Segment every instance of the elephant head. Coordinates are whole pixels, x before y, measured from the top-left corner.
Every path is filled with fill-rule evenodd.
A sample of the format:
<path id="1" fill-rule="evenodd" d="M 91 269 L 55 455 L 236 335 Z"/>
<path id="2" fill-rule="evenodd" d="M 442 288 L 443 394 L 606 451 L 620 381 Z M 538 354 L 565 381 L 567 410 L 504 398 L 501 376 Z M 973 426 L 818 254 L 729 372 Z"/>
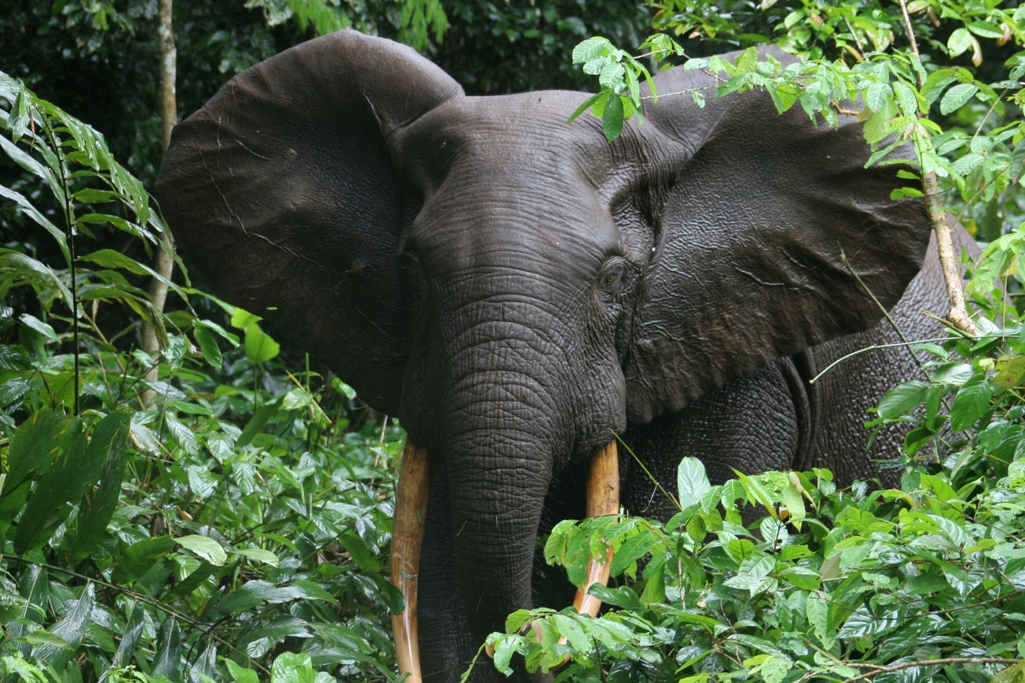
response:
<path id="1" fill-rule="evenodd" d="M 482 641 L 513 610 L 529 606 L 533 543 L 552 475 L 598 452 L 619 432 L 675 410 L 731 380 L 819 342 L 868 328 L 882 316 L 853 273 L 887 306 L 894 304 L 921 265 L 929 228 L 921 202 L 890 200 L 897 181 L 894 166 L 864 168 L 868 153 L 857 119 L 842 115 L 840 127 L 816 126 L 799 110 L 778 115 L 768 96 L 754 92 L 715 100 L 712 75 L 675 69 L 656 77 L 659 100 L 644 103 L 644 125 L 630 123 L 616 142 L 608 144 L 597 121 L 587 116 L 566 123 L 587 94 L 557 91 L 468 98 L 450 77 L 408 48 L 347 30 L 302 44 L 254 67 L 227 83 L 203 108 L 175 129 L 156 190 L 173 231 L 210 287 L 222 297 L 267 318 L 335 371 L 373 408 L 399 417 L 412 442 L 429 454 L 433 470 L 421 591 L 422 617 L 432 623 L 432 667 L 458 666 L 466 650 L 447 646 L 448 641 Z M 697 107 L 689 93 L 696 88 L 708 92 L 707 106 Z"/>

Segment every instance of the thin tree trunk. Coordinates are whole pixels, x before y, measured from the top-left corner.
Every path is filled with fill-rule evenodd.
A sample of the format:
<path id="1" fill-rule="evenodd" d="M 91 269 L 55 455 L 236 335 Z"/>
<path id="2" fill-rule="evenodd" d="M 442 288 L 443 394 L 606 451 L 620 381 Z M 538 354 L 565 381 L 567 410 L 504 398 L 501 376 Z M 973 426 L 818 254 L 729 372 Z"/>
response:
<path id="1" fill-rule="evenodd" d="M 960 271 L 953 252 L 952 233 L 942 206 L 936 174 L 933 172 L 923 173 L 923 182 L 924 196 L 937 241 L 938 253 L 948 293 L 949 307 L 947 319 L 953 326 L 965 333 L 975 336 L 976 330 L 966 308 Z M 898 0 L 912 50 L 916 58 L 920 58 L 915 34 L 909 18 L 906 0 Z M 924 87 L 925 81 L 920 69 L 918 73 L 919 88 Z"/>
<path id="2" fill-rule="evenodd" d="M 158 35 L 161 57 L 160 106 L 162 143 L 162 148 L 165 152 L 170 142 L 171 131 L 177 120 L 176 97 L 176 51 L 172 28 L 172 0 L 160 0 Z M 166 280 L 170 279 L 173 266 L 173 247 L 169 236 L 166 232 L 159 235 L 160 243 L 155 255 L 154 270 Z M 162 313 L 165 305 L 168 287 L 161 279 L 153 278 L 149 290 L 153 306 L 158 314 Z M 155 329 L 144 321 L 142 329 L 142 347 L 144 351 L 155 357 L 159 350 L 159 342 Z M 147 405 L 154 399 L 154 392 L 147 388 L 142 393 L 143 404 Z M 146 381 L 154 381 L 157 377 L 157 368 L 153 367 L 145 376 Z"/>

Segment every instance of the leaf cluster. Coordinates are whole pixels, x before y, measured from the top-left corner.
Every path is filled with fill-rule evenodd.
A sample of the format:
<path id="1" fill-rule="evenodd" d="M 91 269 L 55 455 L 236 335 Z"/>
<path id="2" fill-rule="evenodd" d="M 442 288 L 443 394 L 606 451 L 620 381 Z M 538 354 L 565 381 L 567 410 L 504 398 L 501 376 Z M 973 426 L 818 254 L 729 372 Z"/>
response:
<path id="1" fill-rule="evenodd" d="M 558 670 L 556 681 L 764 681 L 771 683 L 806 681 L 1011 681 L 1022 675 L 1025 652 L 1025 478 L 987 471 L 984 455 L 961 459 L 957 468 L 907 465 L 899 488 L 869 492 L 864 484 L 837 490 L 827 470 L 742 476 L 721 486 L 710 486 L 699 461 L 688 458 L 681 462 L 678 493 L 683 509 L 666 524 L 629 517 L 612 517 L 558 526 L 545 547 L 549 558 L 566 565 L 572 576 L 582 571 L 588 556 L 601 558 L 609 544 L 617 551 L 610 572 L 629 580 L 617 587 L 593 586 L 591 592 L 613 608 L 596 619 L 579 616 L 571 609 L 519 611 L 510 616 L 505 633 L 491 635 L 496 667 L 507 669 L 515 652 L 530 670 Z M 762 520 L 744 526 L 744 505 L 762 510 Z"/>
<path id="2" fill-rule="evenodd" d="M 163 222 L 140 182 L 115 161 L 102 134 L 0 73 L 0 145 L 6 158 L 27 172 L 16 188 L 0 185 L 0 192 L 32 229 L 38 242 L 52 241 L 52 251 L 0 248 L 0 595 L 0 666 L 7 675 L 42 681 L 317 681 L 353 676 L 366 680 L 393 680 L 388 612 L 402 605 L 386 574 L 399 429 L 358 406 L 351 388 L 310 368 L 290 374 L 280 363 L 279 345 L 254 316 L 189 287 L 168 282 L 180 309 L 166 314 L 154 308 L 144 287 L 155 272 L 95 237 L 116 230 L 145 254 L 159 247 Z M 137 351 L 133 342 L 140 319 L 154 326 L 163 347 L 156 358 Z M 128 319 L 127 328 L 112 328 L 109 321 Z M 196 313 L 190 303 L 202 302 L 208 314 Z M 144 388 L 157 398 L 144 404 Z"/>

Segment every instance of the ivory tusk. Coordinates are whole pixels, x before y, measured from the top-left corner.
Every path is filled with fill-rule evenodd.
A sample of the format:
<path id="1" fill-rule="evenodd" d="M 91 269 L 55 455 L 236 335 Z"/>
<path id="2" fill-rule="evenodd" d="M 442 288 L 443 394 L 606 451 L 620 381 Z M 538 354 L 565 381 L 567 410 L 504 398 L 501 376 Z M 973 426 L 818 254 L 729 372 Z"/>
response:
<path id="1" fill-rule="evenodd" d="M 613 440 L 591 459 L 588 471 L 587 508 L 586 513 L 588 517 L 596 517 L 618 513 L 620 504 L 619 489 L 618 449 L 616 440 Z M 588 594 L 589 588 L 596 583 L 607 585 L 613 554 L 610 546 L 604 562 L 597 562 L 591 557 L 588 562 L 585 584 L 577 592 L 574 602 L 574 606 L 580 614 L 587 614 L 592 617 L 596 617 L 602 601 Z"/>
<path id="2" fill-rule="evenodd" d="M 422 673 L 419 658 L 417 589 L 420 558 L 424 532 L 424 522 L 428 500 L 430 476 L 427 450 L 417 447 L 408 436 L 403 453 L 394 517 L 391 559 L 391 581 L 401 592 L 404 598 L 403 613 L 392 615 L 392 622 L 398 666 L 400 676 L 408 673 L 407 683 L 422 683 Z"/>

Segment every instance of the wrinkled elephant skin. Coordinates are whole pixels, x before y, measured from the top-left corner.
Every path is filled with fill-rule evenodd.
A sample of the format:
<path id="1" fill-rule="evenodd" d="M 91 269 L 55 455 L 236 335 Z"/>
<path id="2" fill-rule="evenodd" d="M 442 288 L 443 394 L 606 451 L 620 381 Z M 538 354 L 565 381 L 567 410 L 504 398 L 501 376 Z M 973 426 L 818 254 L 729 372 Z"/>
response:
<path id="1" fill-rule="evenodd" d="M 449 76 L 407 47 L 345 30 L 295 47 L 240 74 L 176 129 L 156 186 L 163 212 L 196 270 L 218 296 L 266 318 L 349 383 L 372 408 L 398 417 L 415 445 L 429 455 L 431 475 L 425 523 L 419 569 L 419 654 L 426 681 L 455 681 L 488 633 L 502 628 L 508 612 L 530 606 L 532 567 L 538 523 L 554 514 L 581 514 L 576 471 L 618 433 L 670 491 L 679 457 L 697 454 L 720 480 L 734 468 L 746 471 L 819 465 L 835 468 L 843 479 L 878 476 L 870 459 L 893 456 L 900 432 L 884 433 L 866 453 L 865 412 L 889 386 L 918 372 L 901 348 L 873 352 L 809 385 L 807 379 L 851 347 L 892 339 L 879 311 L 842 258 L 914 339 L 937 334 L 921 309 L 945 310 L 936 266 L 925 267 L 930 226 L 921 200 L 891 200 L 899 166 L 864 166 L 870 153 L 856 117 L 841 114 L 839 126 L 814 125 L 798 106 L 780 117 L 764 92 L 714 98 L 715 78 L 700 71 L 669 70 L 655 78 L 660 99 L 643 101 L 644 122 L 631 121 L 612 145 L 590 114 L 566 123 L 588 94 L 551 91 L 469 98 Z M 667 516 L 668 503 L 630 459 L 621 457 L 622 503 L 631 512 Z M 496 672 L 479 663 L 472 681 L 496 680 Z M 694 105 L 693 89 L 706 92 L 706 107 Z"/>

